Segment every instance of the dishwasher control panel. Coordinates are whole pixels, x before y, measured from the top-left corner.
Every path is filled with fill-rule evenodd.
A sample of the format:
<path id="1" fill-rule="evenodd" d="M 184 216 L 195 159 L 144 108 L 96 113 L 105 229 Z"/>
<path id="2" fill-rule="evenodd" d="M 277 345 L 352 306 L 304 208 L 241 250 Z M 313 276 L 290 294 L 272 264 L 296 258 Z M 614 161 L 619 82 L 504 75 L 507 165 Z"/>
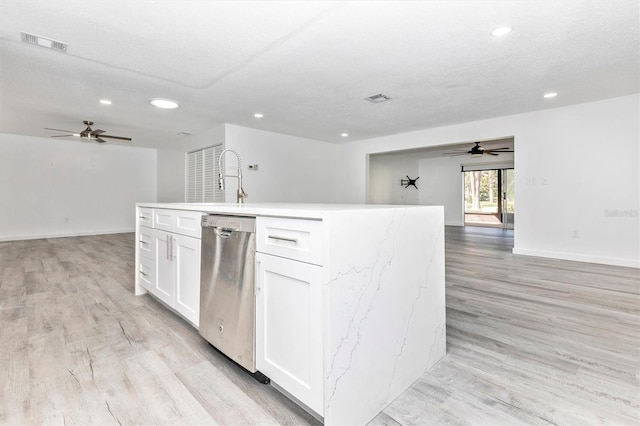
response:
<path id="1" fill-rule="evenodd" d="M 255 232 L 255 217 L 230 216 L 214 215 L 203 215 L 201 223 L 202 227 L 212 227 L 241 232 Z"/>

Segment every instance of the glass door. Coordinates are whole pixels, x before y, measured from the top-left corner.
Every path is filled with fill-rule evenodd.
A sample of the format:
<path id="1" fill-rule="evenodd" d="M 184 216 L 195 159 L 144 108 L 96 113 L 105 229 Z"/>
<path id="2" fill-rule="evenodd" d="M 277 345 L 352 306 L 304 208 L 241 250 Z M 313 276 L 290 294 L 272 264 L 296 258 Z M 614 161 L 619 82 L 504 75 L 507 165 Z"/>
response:
<path id="1" fill-rule="evenodd" d="M 501 227 L 507 229 L 514 229 L 514 169 L 488 169 L 486 170 L 464 171 L 464 215 L 465 225 L 493 227 Z"/>
<path id="2" fill-rule="evenodd" d="M 514 169 L 505 169 L 501 171 L 501 180 L 502 202 L 502 222 L 505 229 L 514 229 L 515 205 L 515 175 Z"/>

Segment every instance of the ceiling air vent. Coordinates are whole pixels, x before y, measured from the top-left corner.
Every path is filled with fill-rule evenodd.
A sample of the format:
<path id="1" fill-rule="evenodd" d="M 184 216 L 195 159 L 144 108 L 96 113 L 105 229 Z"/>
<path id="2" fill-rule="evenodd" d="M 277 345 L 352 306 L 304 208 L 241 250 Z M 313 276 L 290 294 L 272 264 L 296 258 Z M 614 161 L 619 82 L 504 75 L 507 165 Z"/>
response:
<path id="1" fill-rule="evenodd" d="M 22 32 L 21 37 L 22 42 L 38 46 L 47 48 L 61 52 L 66 53 L 67 51 L 67 43 L 62 42 L 43 37 L 28 33 Z"/>
<path id="2" fill-rule="evenodd" d="M 377 94 L 364 98 L 364 99 L 372 103 L 379 103 L 387 101 L 391 99 L 390 97 L 382 94 Z"/>

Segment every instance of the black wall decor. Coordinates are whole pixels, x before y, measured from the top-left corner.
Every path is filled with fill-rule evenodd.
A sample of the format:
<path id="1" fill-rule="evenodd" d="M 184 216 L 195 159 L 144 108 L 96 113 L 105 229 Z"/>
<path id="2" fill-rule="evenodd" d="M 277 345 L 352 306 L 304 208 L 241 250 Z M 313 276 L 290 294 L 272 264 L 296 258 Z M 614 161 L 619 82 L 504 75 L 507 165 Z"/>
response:
<path id="1" fill-rule="evenodd" d="M 407 187 L 412 186 L 416 188 L 417 190 L 417 186 L 416 183 L 419 178 L 419 177 L 412 179 L 407 175 L 407 179 L 401 179 L 401 186 L 404 186 L 405 188 L 409 188 Z"/>

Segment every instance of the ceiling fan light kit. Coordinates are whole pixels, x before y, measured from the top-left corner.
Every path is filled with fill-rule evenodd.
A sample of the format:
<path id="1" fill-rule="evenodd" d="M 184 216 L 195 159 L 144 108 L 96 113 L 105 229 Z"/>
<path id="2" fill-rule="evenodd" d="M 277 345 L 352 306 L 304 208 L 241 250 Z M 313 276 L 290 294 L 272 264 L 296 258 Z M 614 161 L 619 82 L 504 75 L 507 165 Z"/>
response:
<path id="1" fill-rule="evenodd" d="M 501 153 L 505 153 L 514 152 L 512 148 L 508 147 L 497 148 L 493 149 L 486 149 L 480 146 L 480 142 L 475 142 L 475 144 L 470 150 L 466 151 L 461 151 L 447 152 L 443 155 L 454 156 L 465 155 L 469 155 L 472 157 L 481 157 L 485 155 L 489 155 L 496 156 Z"/>
<path id="2" fill-rule="evenodd" d="M 94 123 L 91 121 L 86 120 L 82 122 L 87 126 L 83 131 L 78 133 L 76 132 L 66 130 L 51 128 L 46 128 L 44 129 L 49 130 L 68 133 L 64 135 L 54 135 L 50 137 L 79 137 L 82 139 L 91 140 L 95 141 L 99 143 L 104 143 L 108 141 L 104 138 L 113 139 L 124 141 L 131 141 L 132 139 L 128 137 L 124 137 L 105 134 L 105 131 L 100 129 L 93 130 L 91 127 Z"/>

